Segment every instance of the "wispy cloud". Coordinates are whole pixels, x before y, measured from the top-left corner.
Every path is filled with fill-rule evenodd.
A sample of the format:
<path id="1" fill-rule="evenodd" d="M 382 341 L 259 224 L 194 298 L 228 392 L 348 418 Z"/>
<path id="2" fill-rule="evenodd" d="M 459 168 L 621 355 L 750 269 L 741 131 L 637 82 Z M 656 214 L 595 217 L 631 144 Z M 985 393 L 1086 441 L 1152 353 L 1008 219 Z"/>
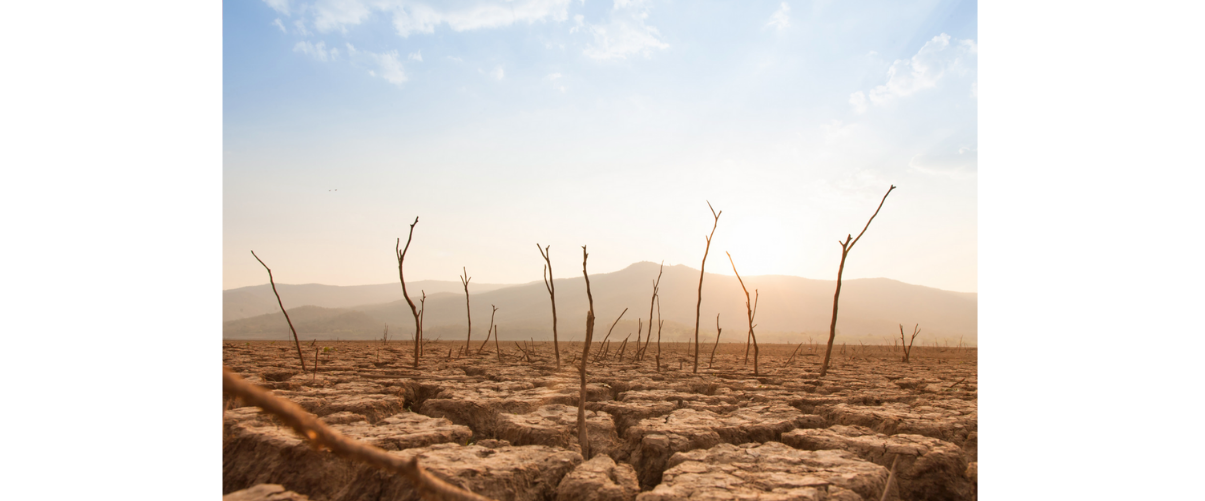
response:
<path id="1" fill-rule="evenodd" d="M 790 25 L 790 7 L 786 2 L 782 2 L 779 9 L 774 12 L 765 26 L 773 28 L 780 31 L 789 27 Z"/>
<path id="2" fill-rule="evenodd" d="M 911 158 L 908 165 L 910 169 L 925 174 L 945 177 L 962 178 L 975 175 L 977 171 L 977 138 L 975 132 L 963 130 L 953 133 Z"/>
<path id="3" fill-rule="evenodd" d="M 275 18 L 272 24 L 276 26 L 280 29 L 282 33 L 286 33 L 287 31 L 285 27 L 279 18 Z"/>
<path id="4" fill-rule="evenodd" d="M 289 0 L 263 0 L 267 5 L 279 13 L 284 15 L 289 16 L 290 14 Z"/>
<path id="5" fill-rule="evenodd" d="M 360 24 L 369 18 L 371 14 L 369 6 L 359 0 L 320 0 L 306 6 L 313 16 L 313 24 L 318 31 L 323 33 L 335 30 L 346 32 L 347 27 Z"/>
<path id="6" fill-rule="evenodd" d="M 547 80 L 549 80 L 555 88 L 556 88 L 562 93 L 566 93 L 566 87 L 560 84 L 559 80 L 564 76 L 560 73 L 553 73 L 546 76 Z"/>
<path id="7" fill-rule="evenodd" d="M 504 79 L 505 75 L 503 68 L 499 64 L 494 70 L 489 73 L 490 76 L 496 80 L 500 81 Z"/>
<path id="8" fill-rule="evenodd" d="M 408 55 L 408 59 L 414 61 L 418 62 L 422 62 L 423 60 L 421 53 L 421 49 L 420 51 L 413 52 Z"/>
<path id="9" fill-rule="evenodd" d="M 862 91 L 857 91 L 850 95 L 849 103 L 853 106 L 855 113 L 861 113 L 865 112 L 868 106 L 866 96 Z"/>
<path id="10" fill-rule="evenodd" d="M 653 50 L 666 49 L 670 46 L 660 39 L 661 33 L 654 27 L 646 24 L 650 9 L 643 0 L 615 0 L 614 6 L 610 20 L 602 25 L 589 25 L 588 29 L 592 34 L 595 41 L 584 50 L 586 56 L 600 60 L 621 59 L 638 54 L 649 58 Z"/>
<path id="11" fill-rule="evenodd" d="M 324 42 L 320 41 L 316 43 L 312 43 L 307 41 L 300 41 L 294 47 L 294 52 L 299 52 L 310 56 L 317 60 L 324 62 L 330 61 L 336 59 L 338 55 L 338 49 L 334 48 L 327 49 Z"/>
<path id="12" fill-rule="evenodd" d="M 936 87 L 941 79 L 951 73 L 966 74 L 976 72 L 977 44 L 972 40 L 953 40 L 949 35 L 942 33 L 929 41 L 912 58 L 895 61 L 888 70 L 886 83 L 876 86 L 868 92 L 857 91 L 851 95 L 850 102 L 858 113 L 866 110 L 867 102 L 877 105 L 883 105 L 895 99 L 909 96 L 923 90 Z"/>
<path id="13" fill-rule="evenodd" d="M 846 124 L 839 120 L 833 120 L 828 124 L 821 125 L 821 128 L 825 144 L 829 145 L 833 144 L 850 135 L 858 125 L 854 124 Z"/>
<path id="14" fill-rule="evenodd" d="M 348 42 L 347 46 L 348 54 L 353 61 L 361 64 L 365 64 L 374 67 L 368 71 L 370 75 L 382 78 L 399 87 L 408 80 L 397 50 L 381 53 L 377 53 L 356 48 Z"/>

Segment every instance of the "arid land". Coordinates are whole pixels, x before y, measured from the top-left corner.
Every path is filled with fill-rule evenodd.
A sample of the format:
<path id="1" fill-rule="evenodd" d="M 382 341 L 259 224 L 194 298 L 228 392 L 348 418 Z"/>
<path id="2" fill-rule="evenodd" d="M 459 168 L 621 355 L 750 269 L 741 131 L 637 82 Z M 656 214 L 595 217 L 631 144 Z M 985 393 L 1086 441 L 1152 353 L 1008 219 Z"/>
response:
<path id="1" fill-rule="evenodd" d="M 661 343 L 661 370 L 657 370 L 655 341 L 640 361 L 633 360 L 634 339 L 619 356 L 616 340 L 591 346 L 586 404 L 591 460 L 583 461 L 576 431 L 582 342 L 561 342 L 561 368 L 557 369 L 552 342 L 472 341 L 469 356 L 463 356 L 464 341 L 426 342 L 418 370 L 414 368 L 413 341 L 306 341 L 301 344 L 308 370 L 317 355 L 318 371 L 302 373 L 293 341 L 224 341 L 223 365 L 315 414 L 344 434 L 405 457 L 420 456 L 423 466 L 442 480 L 498 500 L 590 500 L 747 499 L 878 500 L 896 464 L 889 500 L 968 500 L 977 497 L 977 349 L 921 346 L 923 333 L 905 364 L 899 346 L 834 345 L 828 375 L 818 377 L 825 345 L 761 345 L 756 376 L 751 348 L 746 362 L 745 332 L 736 333 L 741 343 L 720 343 L 711 362 L 712 344 L 700 346 L 698 373 L 692 373 L 693 348 L 684 343 Z M 223 454 L 224 495 L 263 484 L 280 484 L 240 493 L 241 499 L 382 500 L 419 499 L 405 480 L 312 448 L 272 417 L 229 396 L 224 403 Z"/>

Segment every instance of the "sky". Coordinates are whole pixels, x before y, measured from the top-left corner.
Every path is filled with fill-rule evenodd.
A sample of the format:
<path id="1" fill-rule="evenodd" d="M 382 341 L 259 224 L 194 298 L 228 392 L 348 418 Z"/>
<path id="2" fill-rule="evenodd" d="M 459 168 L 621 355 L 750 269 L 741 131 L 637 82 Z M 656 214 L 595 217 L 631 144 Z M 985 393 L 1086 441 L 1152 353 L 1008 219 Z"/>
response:
<path id="1" fill-rule="evenodd" d="M 732 275 L 728 250 L 742 275 L 781 274 L 835 280 L 845 235 L 857 236 L 891 184 L 897 186 L 845 264 L 844 278 L 884 277 L 945 290 L 977 292 L 978 9 L 975 1 L 867 2 L 795 1 L 705 2 L 554 0 L 479 2 L 228 0 L 223 4 L 223 289 L 267 283 L 267 274 L 249 253 L 252 249 L 269 265 L 278 283 L 373 284 L 397 280 L 396 238 L 405 243 L 410 223 L 419 217 L 406 259 L 406 280 L 457 280 L 464 266 L 474 283 L 523 283 L 540 280 L 543 260 L 534 245 L 550 245 L 555 277 L 581 276 L 582 245 L 589 246 L 589 273 L 613 272 L 640 260 L 699 267 L 714 220 L 707 202 L 721 212 L 705 270 Z"/>

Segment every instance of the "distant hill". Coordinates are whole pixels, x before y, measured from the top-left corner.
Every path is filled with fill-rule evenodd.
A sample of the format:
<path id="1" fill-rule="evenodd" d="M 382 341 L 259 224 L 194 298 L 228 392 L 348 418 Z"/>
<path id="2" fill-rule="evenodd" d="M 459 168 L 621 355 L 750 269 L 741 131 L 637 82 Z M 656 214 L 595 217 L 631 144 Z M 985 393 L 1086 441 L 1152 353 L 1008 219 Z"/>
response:
<path id="1" fill-rule="evenodd" d="M 290 319 L 297 330 L 299 338 L 303 340 L 316 339 L 366 339 L 365 334 L 375 332 L 375 336 L 370 336 L 366 338 L 380 338 L 384 327 L 378 320 L 362 312 L 351 310 L 310 306 L 289 309 Z M 287 323 L 282 315 L 278 312 L 274 315 L 270 314 L 224 322 L 225 339 L 292 339 Z"/>
<path id="2" fill-rule="evenodd" d="M 838 320 L 838 342 L 888 342 L 898 335 L 898 324 L 904 324 L 909 332 L 917 322 L 923 331 L 917 342 L 957 342 L 960 337 L 969 345 L 977 342 L 977 295 L 918 286 L 883 278 L 844 280 Z M 752 297 L 755 288 L 761 292 L 755 324 L 760 341 L 775 342 L 823 341 L 827 338 L 835 281 L 776 275 L 743 277 Z M 501 339 L 552 340 L 550 299 L 542 281 L 513 286 L 470 288 L 473 339 L 484 339 L 493 304 L 499 308 L 495 318 Z M 296 287 L 327 287 L 326 305 L 339 307 L 340 313 L 313 314 L 326 320 L 303 324 L 293 318 L 300 336 L 309 338 L 378 339 L 386 322 L 390 327 L 391 338 L 401 339 L 413 336 L 414 320 L 396 284 L 397 300 L 355 304 L 364 296 L 338 295 L 355 287 L 305 286 Z M 659 265 L 643 261 L 616 272 L 590 276 L 596 316 L 596 339 L 601 339 L 623 308 L 630 308 L 611 336 L 621 339 L 631 333 L 634 341 L 638 317 L 648 326 L 649 301 Z M 699 339 L 714 339 L 717 312 L 723 329 L 722 341 L 744 341 L 747 326 L 744 295 L 735 277 L 707 273 L 704 280 Z M 664 341 L 682 341 L 693 335 L 699 271 L 684 265 L 666 266 L 661 282 L 661 313 L 667 324 L 661 335 Z M 428 338 L 462 339 L 466 336 L 465 299 L 460 283 L 446 281 L 456 287 L 447 290 L 428 285 L 424 329 Z M 582 276 L 555 279 L 559 338 L 579 341 L 583 338 L 587 303 Z M 224 338 L 288 339 L 288 328 L 273 299 L 266 315 L 224 324 Z M 241 290 L 226 291 L 226 309 L 242 313 L 261 307 L 262 296 L 230 294 Z M 299 293 L 291 301 L 279 284 L 291 315 L 294 305 L 304 304 Z"/>
<path id="3" fill-rule="evenodd" d="M 317 284 L 277 284 L 277 289 L 286 308 L 305 306 L 315 306 L 327 308 L 342 308 L 404 300 L 401 285 L 397 282 L 388 284 L 349 286 L 336 286 Z M 223 290 L 223 321 L 237 320 L 275 312 L 279 314 L 279 306 L 270 284 Z M 426 280 L 407 283 L 407 288 L 416 302 L 424 289 L 430 295 L 441 292 L 453 292 L 463 294 L 461 282 Z M 480 293 L 510 286 L 503 284 L 479 284 L 469 283 L 470 294 Z"/>

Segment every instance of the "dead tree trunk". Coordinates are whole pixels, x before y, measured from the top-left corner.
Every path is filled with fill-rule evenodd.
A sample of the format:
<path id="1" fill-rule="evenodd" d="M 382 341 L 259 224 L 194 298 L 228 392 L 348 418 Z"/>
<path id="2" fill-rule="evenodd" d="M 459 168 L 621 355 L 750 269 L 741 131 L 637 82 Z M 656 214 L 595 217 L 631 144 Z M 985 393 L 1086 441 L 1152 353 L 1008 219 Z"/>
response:
<path id="1" fill-rule="evenodd" d="M 589 308 L 586 321 L 586 331 L 580 371 L 581 384 L 577 424 L 579 433 L 579 442 L 583 458 L 588 461 L 590 457 L 589 443 L 585 415 L 585 406 L 587 394 L 587 369 L 589 352 L 592 341 L 594 323 L 595 319 L 586 263 L 588 256 L 586 246 L 583 246 L 583 275 L 585 279 Z"/>
<path id="2" fill-rule="evenodd" d="M 739 282 L 746 297 L 747 315 L 749 327 L 747 338 L 752 340 L 754 351 L 754 374 L 759 376 L 758 358 L 759 360 L 759 351 L 754 330 L 755 325 L 754 320 L 759 297 L 759 293 L 755 288 L 755 295 L 751 306 L 749 296 L 741 278 L 737 271 L 733 260 L 730 253 L 726 252 L 733 267 L 734 273 L 737 277 Z M 746 357 L 747 361 L 748 346 L 747 344 Z"/>
<path id="3" fill-rule="evenodd" d="M 468 331 L 466 339 L 466 344 L 464 349 L 467 356 L 471 340 L 471 312 L 469 302 L 469 297 L 468 284 L 471 279 L 472 278 L 467 276 L 467 269 L 461 267 L 464 274 L 460 277 L 466 294 L 466 313 L 468 321 Z"/>
<path id="4" fill-rule="evenodd" d="M 838 312 L 838 304 L 842 281 L 843 268 L 848 254 L 853 247 L 863 235 L 871 222 L 878 213 L 890 192 L 897 187 L 891 185 L 888 191 L 884 196 L 875 212 L 871 217 L 862 231 L 857 238 L 852 238 L 852 235 L 848 235 L 845 242 L 839 242 L 842 248 L 842 254 L 838 273 L 836 289 L 834 296 L 833 309 L 830 327 L 830 335 L 828 341 L 825 355 L 819 376 L 823 377 L 826 375 L 831 355 L 832 348 L 835 337 L 835 327 L 837 322 Z"/>
<path id="5" fill-rule="evenodd" d="M 395 253 L 398 261 L 399 277 L 403 290 L 404 296 L 412 312 L 415 322 L 415 344 L 414 367 L 419 368 L 419 359 L 421 355 L 421 342 L 422 332 L 420 315 L 413 302 L 409 297 L 404 279 L 403 268 L 404 257 L 411 242 L 414 228 L 420 218 L 416 217 L 415 221 L 410 226 L 407 245 L 399 251 L 400 241 L 400 237 L 395 244 Z"/>
<path id="6" fill-rule="evenodd" d="M 659 283 L 663 270 L 664 263 L 662 262 L 660 267 L 658 276 L 654 283 L 654 287 L 652 296 L 650 300 L 650 331 L 645 342 L 644 348 L 642 348 L 640 356 L 641 360 L 642 360 L 648 344 L 651 339 L 653 320 L 653 312 L 654 304 L 657 298 L 659 289 Z M 658 346 L 658 354 L 659 352 L 659 344 Z"/>
<path id="7" fill-rule="evenodd" d="M 270 282 L 275 296 L 289 326 L 293 336 L 299 357 L 303 375 L 305 371 L 304 357 L 300 349 L 299 340 L 295 330 L 281 300 L 274 284 L 274 279 L 271 271 L 266 264 L 256 256 L 253 250 L 251 252 L 257 261 L 261 263 L 269 273 Z"/>
<path id="8" fill-rule="evenodd" d="M 709 364 L 708 368 L 710 369 L 713 365 L 714 361 L 715 352 L 718 347 L 718 344 L 722 330 L 719 324 L 719 318 L 720 314 L 717 312 L 717 337 L 710 356 L 709 360 Z"/>
<path id="9" fill-rule="evenodd" d="M 712 211 L 714 218 L 713 228 L 711 234 L 705 238 L 707 243 L 705 253 L 701 264 L 697 303 L 696 308 L 696 320 L 694 340 L 695 347 L 694 352 L 693 373 L 697 373 L 698 363 L 698 336 L 701 306 L 701 296 L 704 273 L 705 264 L 711 241 L 715 230 L 718 225 L 718 219 L 723 211 L 716 212 L 708 202 L 709 209 Z"/>
<path id="10" fill-rule="evenodd" d="M 542 250 L 537 242 L 537 249 L 540 250 L 542 257 L 546 260 L 544 282 L 549 293 L 552 305 L 554 348 L 556 359 L 557 369 L 559 370 L 561 365 L 560 354 L 557 330 L 557 320 L 555 304 L 555 291 L 550 260 L 550 256 L 548 250 L 549 246 L 545 246 Z"/>

